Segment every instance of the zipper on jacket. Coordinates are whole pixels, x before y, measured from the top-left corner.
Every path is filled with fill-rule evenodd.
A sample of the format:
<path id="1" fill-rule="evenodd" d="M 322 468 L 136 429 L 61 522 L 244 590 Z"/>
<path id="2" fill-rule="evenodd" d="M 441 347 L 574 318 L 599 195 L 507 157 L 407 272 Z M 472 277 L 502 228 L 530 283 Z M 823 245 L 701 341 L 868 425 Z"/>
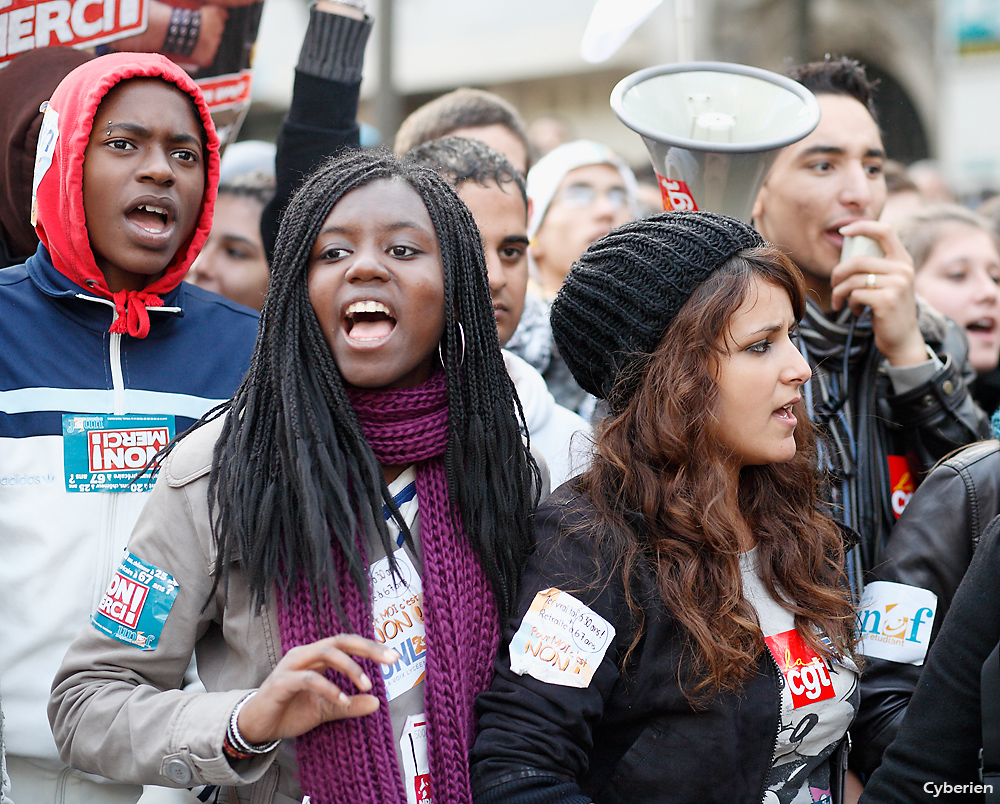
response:
<path id="1" fill-rule="evenodd" d="M 849 759 L 849 755 L 852 748 L 852 741 L 849 729 L 841 740 L 845 743 L 840 766 L 837 771 L 839 776 L 840 784 L 840 796 L 841 802 L 846 801 L 846 788 Z M 833 802 L 833 804 L 840 804 L 840 802 Z"/>
<path id="2" fill-rule="evenodd" d="M 104 526 L 100 535 L 99 554 L 101 563 L 99 572 L 95 579 L 94 594 L 91 610 L 95 612 L 107 588 L 107 584 L 122 560 L 121 548 L 115 549 L 115 535 L 117 531 L 117 510 L 119 506 L 119 493 L 113 492 L 102 492 L 102 496 L 106 498 L 104 522 Z M 124 536 L 128 537 L 128 531 Z"/>
<path id="3" fill-rule="evenodd" d="M 772 746 L 771 757 L 765 773 L 759 797 L 761 804 L 764 804 L 767 791 L 767 783 L 769 779 L 771 769 L 775 760 L 775 755 L 777 750 L 781 724 L 782 703 L 781 690 L 781 684 L 779 680 L 782 676 L 781 670 L 769 649 L 765 647 L 764 651 L 767 655 L 769 662 L 776 672 L 774 683 L 778 698 L 777 715 L 774 730 L 774 737 Z"/>
<path id="4" fill-rule="evenodd" d="M 779 680 L 783 675 L 777 663 L 769 649 L 765 649 L 770 664 L 776 669 L 775 684 L 778 695 L 778 710 L 777 721 L 775 725 L 774 736 L 770 763 L 765 774 L 761 792 L 759 797 L 761 804 L 764 804 L 770 771 L 773 766 L 778 745 L 780 731 L 782 706 L 781 687 Z M 831 762 L 831 790 L 832 788 L 832 773 L 837 772 L 841 777 L 841 801 L 844 797 L 845 778 L 848 756 L 851 749 L 851 738 L 848 730 L 844 738 L 847 742 L 846 749 L 843 754 L 842 767 L 836 769 Z"/>
<path id="5" fill-rule="evenodd" d="M 113 492 L 103 495 L 107 498 L 106 513 L 106 526 L 104 530 L 105 543 L 102 552 L 104 559 L 103 573 L 95 591 L 98 596 L 103 596 L 104 586 L 122 558 L 114 548 L 117 521 L 118 493 Z M 121 361 L 121 345 L 122 335 L 118 333 L 110 333 L 109 350 L 113 389 L 113 412 L 117 417 L 125 414 L 124 393 L 125 388 Z"/>
<path id="6" fill-rule="evenodd" d="M 124 382 L 121 364 L 121 333 L 111 333 L 109 348 L 114 397 L 114 415 L 120 416 L 125 413 L 124 398 Z"/>

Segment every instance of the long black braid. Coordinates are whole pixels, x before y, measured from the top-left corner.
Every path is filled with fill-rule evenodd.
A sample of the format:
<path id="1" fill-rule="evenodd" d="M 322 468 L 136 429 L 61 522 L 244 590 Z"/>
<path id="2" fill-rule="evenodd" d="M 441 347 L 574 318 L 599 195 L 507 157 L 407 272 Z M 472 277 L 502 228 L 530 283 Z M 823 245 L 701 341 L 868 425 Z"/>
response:
<path id="1" fill-rule="evenodd" d="M 389 557 L 394 551 L 382 511 L 385 503 L 408 539 L 409 534 L 385 484 L 382 471 L 359 426 L 339 372 L 308 297 L 307 280 L 311 249 L 331 209 L 347 192 L 381 179 L 402 178 L 421 195 L 437 234 L 444 271 L 445 323 L 443 350 L 449 402 L 449 441 L 445 457 L 449 491 L 461 514 L 465 532 L 491 582 L 501 615 L 511 614 L 521 566 L 533 544 L 531 514 L 537 501 L 538 470 L 521 437 L 522 413 L 514 407 L 515 394 L 500 353 L 480 238 L 471 214 L 449 186 L 433 171 L 380 150 L 348 152 L 327 162 L 306 180 L 285 211 L 276 245 L 270 284 L 251 367 L 232 401 L 215 415 L 227 414 L 215 448 L 209 490 L 212 527 L 218 551 L 216 582 L 225 584 L 236 566 L 243 570 L 256 605 L 263 606 L 276 586 L 288 601 L 300 576 L 306 580 L 316 602 L 327 592 L 339 609 L 332 542 L 344 557 L 355 584 L 367 596 L 367 570 L 355 538 L 360 525 L 373 521 Z"/>

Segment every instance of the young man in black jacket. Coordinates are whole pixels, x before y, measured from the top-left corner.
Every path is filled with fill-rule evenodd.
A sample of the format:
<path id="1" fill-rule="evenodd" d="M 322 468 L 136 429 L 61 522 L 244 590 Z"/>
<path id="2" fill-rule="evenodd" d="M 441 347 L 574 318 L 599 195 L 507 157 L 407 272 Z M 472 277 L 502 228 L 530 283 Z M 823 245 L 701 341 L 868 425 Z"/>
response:
<path id="1" fill-rule="evenodd" d="M 844 58 L 831 58 L 796 68 L 788 74 L 816 94 L 821 110 L 820 124 L 809 136 L 783 150 L 770 171 L 754 205 L 754 225 L 765 238 L 781 248 L 804 272 L 810 300 L 799 330 L 799 344 L 814 373 L 803 392 L 811 417 L 823 436 L 818 458 L 828 477 L 827 499 L 831 514 L 858 533 L 861 542 L 848 556 L 849 581 L 859 599 L 866 579 L 881 561 L 890 532 L 921 479 L 937 461 L 956 448 L 989 436 L 989 419 L 973 400 L 965 384 L 975 377 L 967 358 L 967 342 L 957 326 L 915 297 L 913 262 L 889 224 L 877 221 L 887 196 L 883 168 L 885 153 L 872 99 L 873 87 L 860 63 Z M 868 696 L 864 679 L 861 711 L 853 728 L 852 766 L 866 775 L 876 766 L 894 733 L 900 709 L 895 684 Z M 845 237 L 869 237 L 879 248 L 858 256 L 842 255 Z"/>
<path id="2" fill-rule="evenodd" d="M 825 437 L 819 460 L 829 474 L 828 498 L 833 515 L 861 535 L 849 569 L 851 584 L 859 595 L 867 572 L 877 564 L 890 531 L 919 481 L 935 462 L 954 449 L 989 435 L 989 420 L 972 399 L 965 385 L 974 375 L 967 359 L 967 344 L 959 328 L 915 298 L 913 263 L 889 224 L 877 221 L 887 196 L 883 168 L 885 153 L 872 102 L 872 87 L 861 64 L 843 57 L 799 66 L 789 74 L 817 95 L 821 111 L 820 123 L 810 135 L 780 153 L 756 199 L 753 215 L 757 231 L 785 252 L 804 273 L 811 300 L 799 330 L 800 345 L 814 372 L 805 394 L 811 417 Z M 845 237 L 863 236 L 874 241 L 885 256 L 860 255 L 841 259 Z"/>

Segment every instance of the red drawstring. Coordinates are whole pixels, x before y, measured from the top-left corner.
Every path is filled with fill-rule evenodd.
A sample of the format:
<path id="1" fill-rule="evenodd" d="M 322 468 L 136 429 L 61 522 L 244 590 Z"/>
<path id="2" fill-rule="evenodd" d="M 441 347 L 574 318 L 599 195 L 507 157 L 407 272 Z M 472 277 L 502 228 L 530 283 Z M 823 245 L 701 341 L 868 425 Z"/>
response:
<path id="1" fill-rule="evenodd" d="M 149 334 L 150 325 L 147 307 L 163 307 L 163 301 L 159 296 L 139 291 L 129 291 L 123 290 L 113 294 L 116 312 L 116 317 L 109 330 L 112 333 L 127 334 L 139 338 L 144 338 Z"/>

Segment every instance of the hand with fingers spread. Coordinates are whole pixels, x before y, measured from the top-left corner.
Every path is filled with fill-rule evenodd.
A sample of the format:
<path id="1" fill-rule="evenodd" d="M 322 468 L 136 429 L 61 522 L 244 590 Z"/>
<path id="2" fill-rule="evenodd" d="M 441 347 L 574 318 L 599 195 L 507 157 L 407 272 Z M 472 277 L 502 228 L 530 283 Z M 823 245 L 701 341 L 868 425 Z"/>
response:
<path id="1" fill-rule="evenodd" d="M 868 220 L 859 220 L 841 228 L 841 233 L 846 236 L 860 235 L 872 238 L 882 247 L 885 257 L 862 255 L 851 257 L 836 266 L 831 275 L 832 294 L 831 301 L 834 310 L 840 310 L 846 304 L 859 316 L 865 307 L 870 308 L 875 345 L 893 366 L 915 365 L 928 360 L 926 345 L 918 326 L 912 260 L 889 223 Z"/>
<path id="2" fill-rule="evenodd" d="M 294 647 L 287 652 L 261 686 L 257 694 L 248 700 L 239 713 L 237 724 L 240 734 L 251 745 L 262 745 L 276 740 L 298 736 L 325 722 L 368 715 L 378 710 L 379 700 L 367 692 L 372 689 L 372 682 L 352 657 L 363 657 L 389 665 L 399 660 L 396 652 L 372 640 L 352 634 L 340 634 L 310 644 Z M 349 678 L 361 694 L 349 695 L 324 676 L 327 669 L 335 670 Z"/>

